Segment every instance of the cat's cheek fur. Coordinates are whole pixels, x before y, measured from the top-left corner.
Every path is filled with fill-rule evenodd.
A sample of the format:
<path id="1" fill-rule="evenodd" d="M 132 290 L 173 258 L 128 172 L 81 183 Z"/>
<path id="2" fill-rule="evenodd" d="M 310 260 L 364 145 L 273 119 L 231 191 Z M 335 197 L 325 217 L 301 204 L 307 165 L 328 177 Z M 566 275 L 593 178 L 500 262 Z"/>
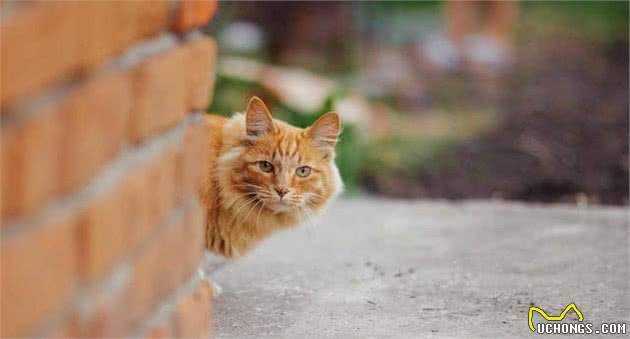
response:
<path id="1" fill-rule="evenodd" d="M 331 200 L 335 198 L 341 194 L 344 190 L 344 185 L 339 172 L 338 168 L 332 159 L 330 165 L 329 163 L 330 182 L 332 194 L 331 195 Z"/>

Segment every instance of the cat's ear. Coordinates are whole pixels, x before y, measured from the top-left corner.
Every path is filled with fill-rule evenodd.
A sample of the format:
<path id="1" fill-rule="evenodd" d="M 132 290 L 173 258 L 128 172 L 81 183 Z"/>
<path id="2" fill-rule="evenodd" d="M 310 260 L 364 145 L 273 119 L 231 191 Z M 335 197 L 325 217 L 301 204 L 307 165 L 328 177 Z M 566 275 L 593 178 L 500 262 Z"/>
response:
<path id="1" fill-rule="evenodd" d="M 249 101 L 246 112 L 246 132 L 248 137 L 257 137 L 273 130 L 273 123 L 271 114 L 262 100 L 254 95 Z"/>
<path id="2" fill-rule="evenodd" d="M 307 133 L 316 144 L 325 149 L 332 149 L 336 144 L 341 131 L 341 123 L 338 114 L 333 112 L 330 112 L 323 115 L 308 128 Z"/>

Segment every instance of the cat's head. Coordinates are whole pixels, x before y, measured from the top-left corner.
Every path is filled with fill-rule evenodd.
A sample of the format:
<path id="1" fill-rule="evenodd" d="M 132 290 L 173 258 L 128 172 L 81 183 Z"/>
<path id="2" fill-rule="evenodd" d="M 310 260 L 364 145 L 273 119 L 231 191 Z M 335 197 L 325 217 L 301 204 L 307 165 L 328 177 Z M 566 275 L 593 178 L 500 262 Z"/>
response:
<path id="1" fill-rule="evenodd" d="M 322 116 L 308 128 L 298 128 L 281 121 L 272 119 L 271 114 L 261 99 L 253 97 L 249 103 L 244 117 L 237 117 L 232 119 L 243 119 L 238 130 L 240 141 L 238 152 L 230 156 L 229 161 L 222 166 L 228 166 L 231 173 L 223 186 L 237 198 L 240 196 L 243 201 L 274 214 L 290 214 L 309 215 L 320 208 L 341 191 L 342 185 L 338 170 L 335 164 L 335 146 L 341 131 L 340 117 L 335 113 L 328 113 Z"/>

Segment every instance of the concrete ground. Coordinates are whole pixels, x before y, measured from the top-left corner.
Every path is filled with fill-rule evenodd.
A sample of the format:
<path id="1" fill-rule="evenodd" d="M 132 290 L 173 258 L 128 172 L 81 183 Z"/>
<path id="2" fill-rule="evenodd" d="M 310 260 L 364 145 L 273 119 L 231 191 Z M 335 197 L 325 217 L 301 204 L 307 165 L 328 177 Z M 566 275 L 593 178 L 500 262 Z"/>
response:
<path id="1" fill-rule="evenodd" d="M 527 319 L 528 309 L 532 303 L 552 315 L 558 315 L 568 303 L 574 302 L 584 314 L 584 321 L 598 325 L 602 322 L 623 322 L 630 334 L 629 317 L 630 308 L 628 247 L 629 241 L 628 212 L 625 208 L 553 206 L 490 202 L 419 202 L 364 199 L 339 200 L 313 225 L 281 233 L 270 239 L 248 256 L 213 272 L 213 278 L 224 288 L 215 305 L 218 338 L 305 337 L 417 338 L 470 337 L 505 338 L 538 336 L 530 332 Z M 544 321 L 537 314 L 534 322 Z M 573 312 L 567 318 L 576 319 Z"/>

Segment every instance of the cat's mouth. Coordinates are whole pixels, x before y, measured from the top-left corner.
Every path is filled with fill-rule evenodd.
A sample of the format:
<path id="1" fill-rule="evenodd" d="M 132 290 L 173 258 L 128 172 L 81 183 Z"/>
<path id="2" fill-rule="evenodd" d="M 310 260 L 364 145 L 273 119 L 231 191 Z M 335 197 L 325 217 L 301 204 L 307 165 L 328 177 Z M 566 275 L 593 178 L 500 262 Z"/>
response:
<path id="1" fill-rule="evenodd" d="M 292 205 L 287 201 L 283 200 L 274 200 L 268 204 L 268 208 L 274 212 L 277 213 L 287 212 L 291 210 L 292 209 Z"/>

